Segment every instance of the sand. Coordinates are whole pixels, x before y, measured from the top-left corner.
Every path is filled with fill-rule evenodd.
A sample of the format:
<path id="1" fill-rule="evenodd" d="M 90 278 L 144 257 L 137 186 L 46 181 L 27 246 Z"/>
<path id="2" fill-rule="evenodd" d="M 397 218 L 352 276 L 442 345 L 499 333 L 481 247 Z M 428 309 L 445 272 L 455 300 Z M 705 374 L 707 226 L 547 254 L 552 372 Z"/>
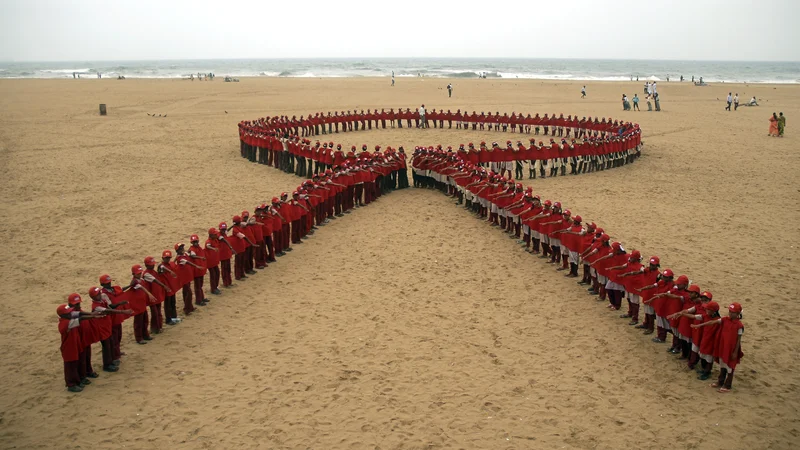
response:
<path id="1" fill-rule="evenodd" d="M 800 114 L 800 86 L 660 84 L 663 113 L 622 112 L 619 97 L 643 91 L 640 83 L 588 83 L 588 99 L 580 100 L 580 83 L 509 80 L 399 79 L 392 89 L 387 79 L 244 79 L 239 83 L 162 80 L 0 80 L 0 159 L 4 289 L 1 335 L 0 448 L 350 448 L 354 449 L 447 448 L 792 448 L 800 434 L 798 264 L 800 205 L 796 121 Z M 601 173 L 527 181 L 536 192 L 599 224 L 628 247 L 661 256 L 663 264 L 713 292 L 720 304 L 738 301 L 744 305 L 744 353 L 731 394 L 719 395 L 664 352 L 569 280 L 438 193 L 411 189 L 396 192 L 327 226 L 276 264 L 216 298 L 202 311 L 143 346 L 134 345 L 130 321 L 126 323 L 121 371 L 101 376 L 80 395 L 64 389 L 55 308 L 72 291 L 86 292 L 103 272 L 127 283 L 131 265 L 300 183 L 299 179 L 239 158 L 236 123 L 259 116 L 374 107 L 415 107 L 422 103 L 432 108 L 600 115 L 635 121 L 644 127 L 644 156 L 634 164 Z M 501 133 L 403 129 L 334 135 L 344 145 L 432 145 L 515 139 Z M 762 107 L 723 111 L 728 90 L 759 98 Z M 775 110 L 788 115 L 787 138 L 767 138 L 768 117 Z M 108 104 L 109 116 L 97 116 L 98 103 Z M 444 89 L 449 81 L 455 89 L 451 100 Z"/>

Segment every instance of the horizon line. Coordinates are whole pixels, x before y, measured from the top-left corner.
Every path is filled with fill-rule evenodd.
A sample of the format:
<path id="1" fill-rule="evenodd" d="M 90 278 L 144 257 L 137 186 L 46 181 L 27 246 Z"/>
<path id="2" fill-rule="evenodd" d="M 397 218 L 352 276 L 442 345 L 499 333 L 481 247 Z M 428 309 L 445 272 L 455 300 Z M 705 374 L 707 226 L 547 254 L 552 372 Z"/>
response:
<path id="1" fill-rule="evenodd" d="M 288 56 L 290 57 L 248 57 L 226 58 L 167 58 L 145 59 L 67 59 L 45 60 L 0 60 L 0 64 L 9 63 L 56 63 L 79 62 L 148 62 L 171 61 L 236 61 L 259 60 L 263 61 L 278 60 L 351 60 L 368 59 L 385 60 L 418 59 L 487 60 L 544 60 L 587 61 L 641 61 L 664 62 L 713 62 L 736 63 L 800 63 L 800 60 L 738 60 L 716 59 L 660 59 L 638 58 L 586 58 L 576 57 L 572 58 L 562 57 L 536 57 L 514 56 L 505 57 L 487 56 L 452 57 L 448 56 L 358 56 L 322 57 Z"/>

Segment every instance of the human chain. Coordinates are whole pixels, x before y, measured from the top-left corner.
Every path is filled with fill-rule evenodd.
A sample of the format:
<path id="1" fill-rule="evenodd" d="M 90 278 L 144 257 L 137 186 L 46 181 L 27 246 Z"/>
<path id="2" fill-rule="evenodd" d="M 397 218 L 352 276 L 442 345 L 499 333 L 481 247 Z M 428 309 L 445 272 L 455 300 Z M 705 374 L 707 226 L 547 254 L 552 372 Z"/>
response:
<path id="1" fill-rule="evenodd" d="M 88 311 L 83 311 L 81 294 L 73 293 L 57 309 L 65 380 L 68 391 L 80 392 L 100 375 L 92 368 L 92 344 L 101 343 L 104 372 L 118 372 L 121 361 L 122 322 L 133 316 L 133 331 L 136 342 L 143 345 L 154 338 L 150 335 L 164 332 L 164 324 L 177 325 L 182 319 L 178 318 L 176 296 L 181 293 L 184 318 L 198 310 L 197 306 L 206 306 L 209 301 L 204 290 L 204 279 L 208 276 L 211 294 L 221 295 L 219 287 L 228 288 L 234 286 L 233 279 L 241 282 L 263 269 L 313 235 L 317 229 L 357 208 L 368 205 L 394 189 L 408 187 L 404 157 L 380 154 L 370 158 L 368 162 L 351 167 L 347 164 L 313 174 L 290 194 L 286 192 L 257 206 L 252 216 L 247 210 L 233 217 L 231 227 L 224 221 L 209 230 L 204 242 L 198 235 L 191 235 L 189 247 L 180 242 L 162 252 L 160 261 L 149 255 L 131 268 L 132 280 L 125 286 L 116 285 L 109 274 L 100 275 L 99 286 L 88 289 L 91 305 Z"/>
<path id="2" fill-rule="evenodd" d="M 734 302 L 728 306 L 728 317 L 720 317 L 718 303 L 714 302 L 712 292 L 703 291 L 685 275 L 676 276 L 670 268 L 662 271 L 659 256 L 652 256 L 644 266 L 639 250 L 628 252 L 620 242 L 612 241 L 608 233 L 594 223 L 586 224 L 580 215 L 574 215 L 559 202 L 541 201 L 540 196 L 534 195 L 532 189 L 485 168 L 451 154 L 419 147 L 412 156 L 415 187 L 437 189 L 454 198 L 477 217 L 499 228 L 520 243 L 526 251 L 556 266 L 558 271 L 566 271 L 566 277 L 578 278 L 582 266 L 581 285 L 588 285 L 590 294 L 599 296 L 599 301 L 608 300 L 608 308 L 613 311 L 621 310 L 623 298 L 627 300 L 627 311 L 619 316 L 648 335 L 657 333 L 652 342 L 666 343 L 668 334 L 672 334 L 671 346 L 667 351 L 686 361 L 688 368 L 698 370 L 700 380 L 709 379 L 715 361 L 720 365 L 719 378 L 711 385 L 723 393 L 731 391 L 735 368 L 742 357 L 741 342 L 744 326 L 741 321 L 742 305 Z M 640 305 L 644 305 L 644 321 L 639 323 Z"/>
<path id="3" fill-rule="evenodd" d="M 474 164 L 491 165 L 492 169 L 501 173 L 514 171 L 517 179 L 523 179 L 523 162 L 528 161 L 528 178 L 535 179 L 537 173 L 544 179 L 549 168 L 549 176 L 566 175 L 568 167 L 571 175 L 618 167 L 634 161 L 642 152 L 641 130 L 637 124 L 604 118 L 585 118 L 578 120 L 576 116 L 548 116 L 512 114 L 479 115 L 434 111 L 424 114 L 424 104 L 419 110 L 367 112 L 318 113 L 308 118 L 281 116 L 240 122 L 239 129 L 242 155 L 255 162 L 272 165 L 308 178 L 314 173 L 346 163 L 352 165 L 362 163 L 366 146 L 358 153 L 354 145 L 346 154 L 341 145 L 333 142 L 313 143 L 307 137 L 353 131 L 377 129 L 386 129 L 388 120 L 390 128 L 402 128 L 404 119 L 411 128 L 413 119 L 417 128 L 427 128 L 431 123 L 443 129 L 446 121 L 449 129 L 455 121 L 457 129 L 491 129 L 544 136 L 552 136 L 548 143 L 531 137 L 527 146 L 518 140 L 515 146 L 509 139 L 503 148 L 496 143 L 488 146 L 482 141 L 477 149 L 474 144 L 460 145 L 456 153 L 463 160 Z"/>

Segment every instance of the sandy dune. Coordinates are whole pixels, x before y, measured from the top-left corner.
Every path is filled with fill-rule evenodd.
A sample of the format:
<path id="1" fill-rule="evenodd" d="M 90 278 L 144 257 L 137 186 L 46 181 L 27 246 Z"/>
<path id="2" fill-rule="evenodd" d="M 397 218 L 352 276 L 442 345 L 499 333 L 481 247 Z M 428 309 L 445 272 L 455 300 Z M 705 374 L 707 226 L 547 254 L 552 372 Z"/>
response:
<path id="1" fill-rule="evenodd" d="M 0 448 L 328 448 L 379 449 L 422 448 L 793 448 L 800 432 L 800 400 L 797 247 L 800 243 L 797 120 L 800 115 L 800 86 L 723 85 L 700 88 L 678 83 L 660 84 L 663 113 L 622 113 L 618 98 L 642 91 L 640 83 L 588 83 L 589 98 L 580 101 L 580 84 L 506 80 L 454 80 L 454 98 L 446 98 L 447 80 L 403 79 L 392 89 L 384 79 L 245 79 L 238 83 L 167 80 L 0 80 L 0 204 L 6 290 L 0 333 L 4 353 L 0 391 Z M 723 304 L 736 300 L 744 304 L 744 353 L 732 394 L 720 395 L 689 373 L 660 347 L 633 330 L 575 284 L 436 192 L 409 189 L 392 194 L 329 225 L 276 264 L 218 297 L 199 313 L 144 346 L 134 346 L 129 322 L 125 326 L 121 372 L 103 375 L 78 396 L 64 390 L 55 309 L 71 291 L 85 292 L 105 272 L 126 283 L 131 265 L 300 183 L 299 179 L 239 158 L 235 123 L 263 115 L 417 105 L 432 108 L 600 115 L 637 121 L 644 128 L 645 155 L 633 165 L 600 173 L 526 181 L 537 192 L 600 224 L 628 248 L 660 256 L 664 266 L 686 274 Z M 343 145 L 443 145 L 511 139 L 507 134 L 405 129 L 333 135 Z M 727 91 L 761 98 L 762 107 L 723 111 Z M 767 138 L 767 117 L 775 110 L 788 116 L 787 138 Z M 98 117 L 97 104 L 108 103 L 109 117 Z"/>

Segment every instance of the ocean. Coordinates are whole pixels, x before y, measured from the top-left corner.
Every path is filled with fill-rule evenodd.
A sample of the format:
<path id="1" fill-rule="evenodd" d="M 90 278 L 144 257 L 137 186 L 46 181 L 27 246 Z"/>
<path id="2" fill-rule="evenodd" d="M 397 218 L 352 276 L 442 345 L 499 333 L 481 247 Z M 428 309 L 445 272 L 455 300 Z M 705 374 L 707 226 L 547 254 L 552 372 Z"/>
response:
<path id="1" fill-rule="evenodd" d="M 199 73 L 213 73 L 219 77 L 390 77 L 393 71 L 396 77 L 472 78 L 484 76 L 488 78 L 513 78 L 555 80 L 614 81 L 646 80 L 665 81 L 668 77 L 676 82 L 682 74 L 687 81 L 701 77 L 708 82 L 766 83 L 800 84 L 800 62 L 748 62 L 625 60 L 553 59 L 425 58 L 344 58 L 340 59 L 242 59 L 218 60 L 109 61 L 41 62 L 0 62 L 0 78 L 72 78 L 74 73 L 84 78 L 96 78 L 99 72 L 103 77 L 114 78 L 121 75 L 130 78 L 180 78 Z"/>

